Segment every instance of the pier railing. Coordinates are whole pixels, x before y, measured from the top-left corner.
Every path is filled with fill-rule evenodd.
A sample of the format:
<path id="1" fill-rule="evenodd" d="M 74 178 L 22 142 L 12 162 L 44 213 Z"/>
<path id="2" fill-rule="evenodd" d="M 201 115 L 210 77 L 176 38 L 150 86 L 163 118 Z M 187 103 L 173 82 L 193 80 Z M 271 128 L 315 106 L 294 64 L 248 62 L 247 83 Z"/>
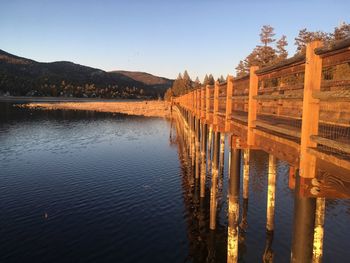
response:
<path id="1" fill-rule="evenodd" d="M 241 148 L 260 149 L 274 155 L 279 159 L 287 161 L 292 167 L 299 170 L 304 187 L 299 190 L 308 196 L 320 197 L 324 196 L 337 198 L 350 196 L 349 190 L 345 189 L 344 184 L 350 182 L 350 39 L 328 47 L 322 47 L 322 43 L 318 41 L 308 44 L 306 54 L 293 57 L 285 60 L 275 65 L 259 69 L 253 66 L 248 75 L 234 78 L 228 75 L 226 82 L 202 87 L 174 99 L 174 103 L 192 114 L 215 131 L 229 133 L 237 137 Z M 315 184 L 314 177 L 324 184 Z"/>

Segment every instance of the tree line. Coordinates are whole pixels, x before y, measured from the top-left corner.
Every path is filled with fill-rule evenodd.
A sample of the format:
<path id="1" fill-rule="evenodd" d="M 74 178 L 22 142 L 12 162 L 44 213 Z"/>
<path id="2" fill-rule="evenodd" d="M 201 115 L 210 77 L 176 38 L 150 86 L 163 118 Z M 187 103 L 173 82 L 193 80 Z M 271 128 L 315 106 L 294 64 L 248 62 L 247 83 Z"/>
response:
<path id="1" fill-rule="evenodd" d="M 288 57 L 288 52 L 286 48 L 288 45 L 287 36 L 282 34 L 280 38 L 276 39 L 275 29 L 269 25 L 264 25 L 261 29 L 259 36 L 260 38 L 260 42 L 247 57 L 239 62 L 235 69 L 237 77 L 247 75 L 251 66 L 258 66 L 261 68 L 275 64 L 284 60 Z M 298 36 L 294 38 L 296 47 L 296 55 L 306 53 L 306 44 L 316 40 L 323 41 L 326 45 L 331 45 L 338 41 L 350 38 L 350 24 L 344 22 L 334 28 L 333 32 L 315 31 L 310 31 L 305 28 L 299 30 Z M 197 77 L 195 81 L 192 81 L 186 70 L 183 74 L 180 73 L 175 81 L 174 80 L 173 86 L 166 91 L 164 98 L 169 101 L 172 96 L 179 96 L 199 87 L 209 84 L 213 85 L 215 81 L 212 74 L 206 75 L 202 83 L 201 83 Z M 343 74 L 345 70 L 347 74 L 350 74 L 350 69 L 342 67 L 338 67 Z M 217 81 L 225 81 L 222 75 Z"/>
<path id="2" fill-rule="evenodd" d="M 240 61 L 236 68 L 236 76 L 248 75 L 250 66 L 259 66 L 260 68 L 275 64 L 287 58 L 288 54 L 286 48 L 288 45 L 287 37 L 283 34 L 276 42 L 274 28 L 269 25 L 264 25 L 261 30 L 260 37 L 260 42 L 246 58 Z M 346 39 L 350 37 L 350 24 L 344 22 L 334 28 L 333 32 L 315 31 L 310 31 L 305 28 L 299 30 L 298 36 L 294 38 L 296 47 L 296 55 L 306 53 L 306 44 L 316 40 L 322 41 L 326 45 L 331 45 L 337 41 Z"/>

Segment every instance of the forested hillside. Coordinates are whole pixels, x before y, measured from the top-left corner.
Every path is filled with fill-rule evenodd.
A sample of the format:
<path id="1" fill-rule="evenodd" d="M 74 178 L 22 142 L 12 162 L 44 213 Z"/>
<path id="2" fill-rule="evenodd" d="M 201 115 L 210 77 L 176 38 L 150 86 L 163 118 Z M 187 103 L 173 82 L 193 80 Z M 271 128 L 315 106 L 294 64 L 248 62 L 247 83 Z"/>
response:
<path id="1" fill-rule="evenodd" d="M 152 83 L 146 82 L 141 79 L 134 78 L 125 72 L 107 72 L 102 70 L 64 61 L 48 63 L 43 63 L 13 55 L 1 50 L 0 51 L 0 94 L 20 96 L 55 96 L 78 97 L 122 98 L 152 98 L 163 97 L 165 90 L 172 85 L 172 81 L 154 76 Z"/>

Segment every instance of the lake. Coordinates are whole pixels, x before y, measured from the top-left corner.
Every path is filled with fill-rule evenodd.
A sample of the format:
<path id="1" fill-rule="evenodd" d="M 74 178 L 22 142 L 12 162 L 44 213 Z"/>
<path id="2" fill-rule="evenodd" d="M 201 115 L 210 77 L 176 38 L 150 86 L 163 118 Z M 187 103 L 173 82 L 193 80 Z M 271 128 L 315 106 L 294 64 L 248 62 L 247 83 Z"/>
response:
<path id="1" fill-rule="evenodd" d="M 227 210 L 227 176 L 228 148 L 225 155 L 225 167 L 219 191 L 217 228 L 215 232 L 209 230 L 209 198 L 210 176 L 207 175 L 206 199 L 199 204 L 197 186 L 193 181 L 190 167 L 183 154 L 175 123 L 165 119 L 79 111 L 47 111 L 13 107 L 13 103 L 0 103 L 0 262 L 222 262 L 226 262 Z M 268 154 L 255 150 L 251 156 L 250 189 L 248 216 L 248 231 L 241 237 L 240 250 L 240 262 L 261 262 L 266 242 L 266 191 Z M 292 233 L 293 209 L 293 191 L 288 188 L 288 164 L 279 161 L 277 169 L 275 232 L 272 246 L 275 262 L 289 262 Z M 328 200 L 325 221 L 324 262 L 347 262 L 350 257 L 350 202 L 346 200 Z"/>

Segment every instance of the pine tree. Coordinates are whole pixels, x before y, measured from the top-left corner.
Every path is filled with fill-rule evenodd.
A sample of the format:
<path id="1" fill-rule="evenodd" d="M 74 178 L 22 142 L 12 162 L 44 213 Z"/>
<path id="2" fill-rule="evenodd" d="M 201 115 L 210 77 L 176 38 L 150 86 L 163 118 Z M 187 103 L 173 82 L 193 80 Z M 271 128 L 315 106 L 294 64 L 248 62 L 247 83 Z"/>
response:
<path id="1" fill-rule="evenodd" d="M 201 87 L 201 84 L 199 79 L 198 76 L 197 76 L 193 84 L 194 89 L 197 89 Z"/>
<path id="2" fill-rule="evenodd" d="M 206 74 L 203 81 L 203 86 L 209 85 L 209 78 L 207 74 Z"/>
<path id="3" fill-rule="evenodd" d="M 185 70 L 183 76 L 183 86 L 186 93 L 190 91 L 191 89 L 192 91 L 192 81 L 187 71 L 188 70 Z"/>
<path id="4" fill-rule="evenodd" d="M 208 84 L 210 85 L 214 85 L 215 84 L 215 80 L 212 74 L 210 74 L 208 78 Z"/>
<path id="5" fill-rule="evenodd" d="M 265 47 L 274 42 L 276 40 L 273 37 L 275 36 L 274 29 L 274 28 L 269 25 L 264 25 L 261 30 L 260 37 L 261 42 L 262 42 Z"/>
<path id="6" fill-rule="evenodd" d="M 248 74 L 248 70 L 246 65 L 241 59 L 240 61 L 236 68 L 235 67 L 236 73 L 236 74 L 238 77 L 243 76 L 247 74 Z"/>
<path id="7" fill-rule="evenodd" d="M 286 59 L 288 57 L 288 53 L 286 49 L 285 48 L 288 44 L 287 40 L 285 35 L 281 35 L 283 36 L 277 41 L 276 45 L 278 57 L 279 62 L 280 61 Z"/>
<path id="8" fill-rule="evenodd" d="M 300 30 L 298 35 L 295 39 L 295 44 L 297 47 L 297 52 L 300 53 L 305 53 L 306 49 L 306 44 L 316 40 L 321 40 L 319 41 L 327 42 L 330 40 L 330 36 L 329 34 L 322 31 L 310 32 L 305 28 Z"/>
<path id="9" fill-rule="evenodd" d="M 350 24 L 348 24 L 344 22 L 342 22 L 339 26 L 335 28 L 333 33 L 331 35 L 332 39 L 335 41 L 343 40 L 349 38 L 350 38 Z"/>

